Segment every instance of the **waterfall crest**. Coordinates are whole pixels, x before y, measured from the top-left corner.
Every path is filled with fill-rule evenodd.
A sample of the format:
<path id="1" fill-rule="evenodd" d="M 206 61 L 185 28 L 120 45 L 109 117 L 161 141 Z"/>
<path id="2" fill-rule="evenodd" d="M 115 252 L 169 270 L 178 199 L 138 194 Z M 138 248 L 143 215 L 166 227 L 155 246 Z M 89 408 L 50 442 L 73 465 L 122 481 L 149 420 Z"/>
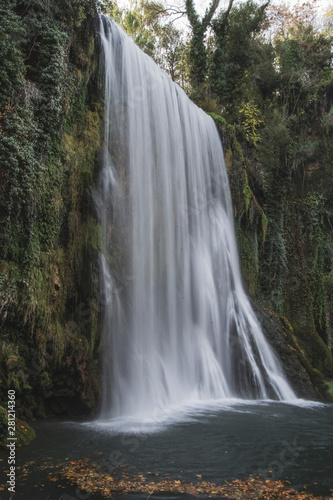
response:
<path id="1" fill-rule="evenodd" d="M 95 198 L 102 225 L 104 250 L 101 256 L 101 270 L 105 305 L 104 324 L 104 364 L 101 418 L 151 415 L 155 410 L 188 401 L 236 397 L 251 399 L 294 399 L 295 395 L 286 380 L 276 357 L 265 338 L 242 286 L 233 225 L 232 207 L 221 142 L 213 120 L 189 100 L 183 91 L 108 18 L 101 15 L 99 28 L 102 48 L 102 62 L 105 91 L 105 131 L 103 151 L 103 165 Z"/>

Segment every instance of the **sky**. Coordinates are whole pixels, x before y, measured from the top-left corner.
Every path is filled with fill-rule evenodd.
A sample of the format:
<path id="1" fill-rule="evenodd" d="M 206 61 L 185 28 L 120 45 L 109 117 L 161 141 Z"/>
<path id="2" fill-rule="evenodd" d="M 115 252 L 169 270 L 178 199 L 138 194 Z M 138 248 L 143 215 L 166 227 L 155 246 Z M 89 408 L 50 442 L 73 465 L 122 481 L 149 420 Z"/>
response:
<path id="1" fill-rule="evenodd" d="M 316 0 L 317 10 L 318 14 L 318 23 L 320 26 L 322 16 L 330 9 L 328 8 L 333 8 L 333 0 Z M 271 0 L 271 5 L 281 5 L 281 4 L 292 7 L 308 2 L 315 1 L 313 0 Z M 195 0 L 195 4 L 198 12 L 201 16 L 204 14 L 207 7 L 211 2 L 211 0 Z M 167 5 L 174 5 L 179 7 L 183 7 L 185 3 L 185 0 L 160 0 Z M 217 13 L 221 10 L 226 10 L 230 0 L 220 0 L 219 9 L 218 7 Z M 187 25 L 186 20 L 181 19 L 176 24 L 178 29 L 181 29 Z M 234 0 L 234 5 L 244 3 L 248 0 Z M 119 5 L 125 2 L 129 2 L 132 0 L 118 0 Z M 268 0 L 255 0 L 259 4 L 263 4 Z"/>
<path id="2" fill-rule="evenodd" d="M 282 5 L 293 7 L 310 1 L 316 1 L 318 16 L 318 26 L 320 26 L 322 17 L 330 8 L 333 8 L 333 0 L 271 0 L 272 5 Z M 198 13 L 202 16 L 212 0 L 195 0 L 195 3 Z M 176 6 L 180 8 L 184 8 L 185 0 L 158 0 L 168 6 Z M 175 25 L 179 30 L 188 29 L 188 25 L 186 19 L 183 18 L 178 20 Z M 125 7 L 129 7 L 131 3 L 135 2 L 135 0 L 117 0 L 118 5 Z M 230 0 L 221 0 L 217 12 L 221 10 L 226 10 Z M 234 0 L 234 5 L 244 3 L 248 0 Z M 257 4 L 262 4 L 266 2 L 266 0 L 255 0 Z"/>
<path id="3" fill-rule="evenodd" d="M 272 4 L 279 4 L 292 5 L 292 6 L 303 3 L 308 0 L 272 0 Z M 333 0 L 317 0 L 318 8 L 322 10 L 327 11 L 329 7 L 333 7 Z M 209 4 L 211 0 L 197 0 L 195 3 L 200 10 L 204 11 Z M 185 0 L 165 0 L 165 3 L 180 6 L 185 4 Z M 220 4 L 220 8 L 226 8 L 230 0 L 221 0 Z M 130 0 L 118 0 L 118 4 L 127 6 L 131 3 Z M 243 3 L 247 0 L 235 0 L 235 4 L 239 3 Z M 265 0 L 262 0 L 263 4 Z"/>
<path id="4" fill-rule="evenodd" d="M 317 0 L 318 7 L 323 10 L 326 11 L 332 6 L 333 6 L 333 1 L 331 0 Z M 273 0 L 272 4 L 279 4 L 283 3 L 287 5 L 294 5 L 305 2 L 298 0 L 293 0 L 283 1 Z"/>
<path id="5" fill-rule="evenodd" d="M 287 6 L 293 6 L 304 3 L 307 0 L 271 0 L 273 5 L 283 4 Z M 317 0 L 318 9 L 323 12 L 325 12 L 331 7 L 333 7 L 333 0 Z M 197 0 L 196 4 L 201 7 L 203 12 L 207 6 L 210 2 L 210 0 Z M 229 0 L 221 0 L 220 5 L 223 8 L 228 6 Z M 243 3 L 247 0 L 235 0 L 235 4 Z M 265 3 L 265 1 L 261 0 L 262 1 L 257 3 Z M 180 0 L 175 0 L 178 2 Z"/>

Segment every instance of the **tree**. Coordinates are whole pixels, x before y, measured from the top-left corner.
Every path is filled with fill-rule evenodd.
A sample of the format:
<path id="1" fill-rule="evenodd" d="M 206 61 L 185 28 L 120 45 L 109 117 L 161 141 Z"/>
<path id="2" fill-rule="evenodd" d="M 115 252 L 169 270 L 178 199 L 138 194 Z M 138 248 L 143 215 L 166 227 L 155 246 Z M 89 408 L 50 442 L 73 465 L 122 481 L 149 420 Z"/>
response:
<path id="1" fill-rule="evenodd" d="M 204 16 L 201 21 L 195 8 L 193 0 L 186 0 L 185 4 L 186 8 L 186 13 L 192 29 L 192 34 L 190 46 L 190 70 L 191 82 L 194 89 L 204 85 L 207 72 L 207 52 L 205 44 L 205 37 L 207 29 L 210 24 L 219 4 L 219 0 L 212 0 L 212 1 L 209 7 L 206 11 Z M 230 0 L 226 15 L 226 19 L 234 1 Z"/>
<path id="2" fill-rule="evenodd" d="M 173 24 L 174 20 L 179 16 L 185 15 L 185 12 L 173 7 L 166 7 L 162 4 L 156 1 L 143 1 L 132 4 L 131 8 L 120 8 L 117 3 L 104 0 L 104 9 L 127 33 L 140 48 L 151 57 L 152 57 L 159 66 L 169 74 L 172 79 L 183 85 L 187 83 L 187 46 L 183 39 L 182 34 Z"/>
<path id="3" fill-rule="evenodd" d="M 278 103 L 285 108 L 287 113 L 295 116 L 295 126 L 302 128 L 305 123 L 308 127 L 315 120 L 321 121 L 323 117 L 330 109 L 332 103 L 333 77 L 331 64 L 333 35 L 330 31 L 316 30 L 309 20 L 309 16 L 303 9 L 301 15 L 294 20 L 283 33 L 278 33 L 275 40 L 276 64 L 280 79 L 279 98 Z"/>
<path id="4" fill-rule="evenodd" d="M 294 6 L 288 6 L 284 4 L 276 5 L 270 5 L 268 10 L 269 28 L 269 33 L 272 39 L 275 40 L 279 38 L 285 38 L 290 35 L 290 31 L 295 25 L 300 24 L 304 26 L 312 26 L 314 23 L 316 15 L 316 11 L 315 11 L 317 0 L 310 0 Z"/>
<path id="5" fill-rule="evenodd" d="M 164 70 L 169 74 L 173 81 L 179 82 L 180 84 L 184 83 L 184 66 L 186 55 L 186 45 L 182 39 L 180 31 L 175 28 L 170 22 L 160 28 L 159 44 L 160 54 L 159 58 L 157 61 Z"/>
<path id="6" fill-rule="evenodd" d="M 243 78 L 245 73 L 250 67 L 257 51 L 257 41 L 255 36 L 261 32 L 266 20 L 266 9 L 269 4 L 269 1 L 261 6 L 256 5 L 252 0 L 248 0 L 247 2 L 232 9 L 230 3 L 228 9 L 225 13 L 221 13 L 212 23 L 212 27 L 214 35 L 213 47 L 209 72 L 210 89 L 214 97 L 224 104 L 228 103 L 234 90 L 238 87 Z"/>

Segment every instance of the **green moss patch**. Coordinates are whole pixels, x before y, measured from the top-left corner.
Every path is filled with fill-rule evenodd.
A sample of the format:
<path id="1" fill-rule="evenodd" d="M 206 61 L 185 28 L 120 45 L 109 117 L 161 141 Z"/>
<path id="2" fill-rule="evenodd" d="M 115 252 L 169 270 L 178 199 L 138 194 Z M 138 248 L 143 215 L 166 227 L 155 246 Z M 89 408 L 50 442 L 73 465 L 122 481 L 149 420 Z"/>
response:
<path id="1" fill-rule="evenodd" d="M 17 438 L 16 445 L 20 446 L 29 444 L 36 436 L 35 432 L 27 423 L 20 419 L 16 419 L 15 428 L 15 437 Z M 7 438 L 8 424 L 7 411 L 4 407 L 0 407 L 0 446 L 6 448 L 7 448 Z"/>

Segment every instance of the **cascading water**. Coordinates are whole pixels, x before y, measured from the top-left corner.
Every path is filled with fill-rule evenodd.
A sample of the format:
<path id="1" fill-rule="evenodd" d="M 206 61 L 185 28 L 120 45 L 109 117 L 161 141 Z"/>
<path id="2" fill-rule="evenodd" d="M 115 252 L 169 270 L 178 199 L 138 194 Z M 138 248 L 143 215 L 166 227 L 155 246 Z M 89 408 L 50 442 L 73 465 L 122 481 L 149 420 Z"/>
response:
<path id="1" fill-rule="evenodd" d="M 189 401 L 226 398 L 279 399 L 294 399 L 295 395 L 285 379 L 278 362 L 263 334 L 242 285 L 233 226 L 232 208 L 221 143 L 213 120 L 189 100 L 183 91 L 108 18 L 101 15 L 100 26 L 105 92 L 105 130 L 102 171 L 95 199 L 102 221 L 104 250 L 101 261 L 105 314 L 104 375 L 101 418 L 124 416 L 144 417 L 153 414 L 154 410 Z"/>

